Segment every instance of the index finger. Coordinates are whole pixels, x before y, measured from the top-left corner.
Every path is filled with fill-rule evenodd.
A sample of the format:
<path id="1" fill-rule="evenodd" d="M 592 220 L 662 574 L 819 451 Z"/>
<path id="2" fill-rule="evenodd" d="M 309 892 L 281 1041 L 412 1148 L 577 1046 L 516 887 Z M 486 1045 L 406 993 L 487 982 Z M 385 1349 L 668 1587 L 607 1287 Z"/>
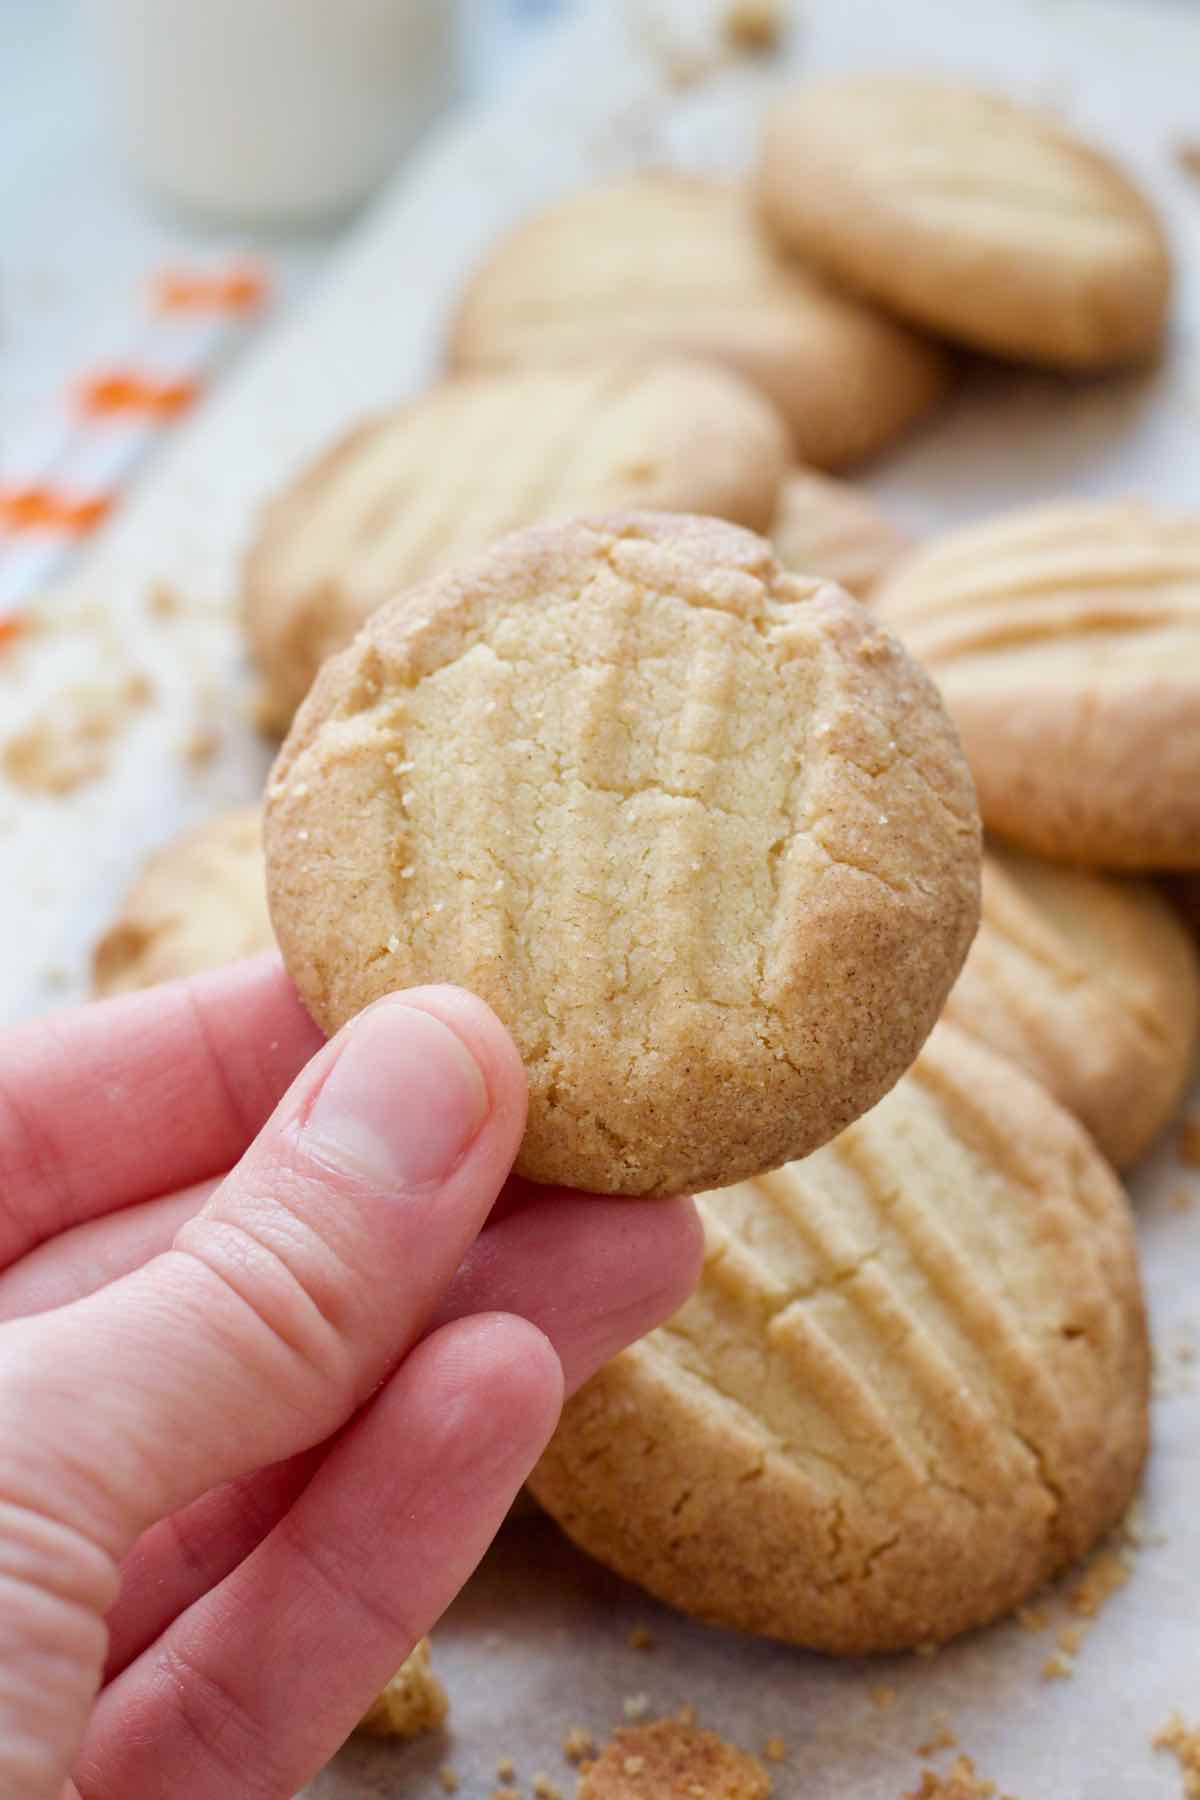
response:
<path id="1" fill-rule="evenodd" d="M 0 1267 L 6 1266 L 41 1242 L 90 1218 L 226 1172 L 243 1154 L 296 1075 L 324 1041 L 297 996 L 277 954 L 271 953 L 227 968 L 31 1021 L 0 1037 Z"/>

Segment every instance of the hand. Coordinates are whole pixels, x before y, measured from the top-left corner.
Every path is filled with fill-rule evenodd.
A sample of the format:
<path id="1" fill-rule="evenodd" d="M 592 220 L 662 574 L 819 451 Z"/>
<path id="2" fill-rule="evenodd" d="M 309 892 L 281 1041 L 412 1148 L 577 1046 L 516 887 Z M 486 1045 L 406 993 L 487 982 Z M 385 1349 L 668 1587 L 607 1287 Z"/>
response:
<path id="1" fill-rule="evenodd" d="M 547 1193 L 507 1179 L 524 1126 L 525 1076 L 510 1040 L 483 1003 L 456 989 L 428 988 L 380 1001 L 324 1046 L 273 957 L 38 1022 L 0 1039 L 0 1793 L 15 1800 L 283 1800 L 323 1763 L 475 1566 L 555 1425 L 563 1393 L 680 1304 L 698 1269 L 699 1229 L 690 1201 L 651 1203 Z"/>

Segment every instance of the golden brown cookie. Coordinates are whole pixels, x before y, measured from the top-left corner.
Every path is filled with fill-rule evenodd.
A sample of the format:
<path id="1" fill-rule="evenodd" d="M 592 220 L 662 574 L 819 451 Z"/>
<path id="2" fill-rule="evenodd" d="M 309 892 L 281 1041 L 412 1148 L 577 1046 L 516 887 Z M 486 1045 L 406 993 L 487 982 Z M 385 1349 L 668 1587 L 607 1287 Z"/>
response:
<path id="1" fill-rule="evenodd" d="M 421 1639 L 396 1674 L 377 1697 L 356 1729 L 371 1736 L 410 1739 L 436 1731 L 444 1724 L 449 1708 L 447 1695 L 432 1666 L 428 1639 Z"/>
<path id="2" fill-rule="evenodd" d="M 893 74 L 837 77 L 798 88 L 778 102 L 768 117 L 760 158 L 759 195 L 765 221 L 786 248 L 911 321 L 983 351 L 1071 370 L 1093 370 L 1148 357 L 1161 342 L 1170 290 L 1170 262 L 1162 227 L 1145 197 L 1109 158 L 1080 141 L 1045 114 L 961 82 Z"/>
<path id="3" fill-rule="evenodd" d="M 620 1729 L 578 1783 L 577 1800 L 765 1800 L 771 1790 L 771 1781 L 759 1760 L 736 1748 L 715 1733 L 675 1719 L 663 1719 L 650 1724 Z"/>
<path id="4" fill-rule="evenodd" d="M 940 1010 L 976 927 L 979 848 L 973 794 L 951 729 L 925 676 L 867 614 L 837 588 L 784 575 L 762 538 L 715 520 L 633 514 L 524 531 L 373 614 L 352 647 L 324 666 L 280 754 L 269 790 L 265 828 L 271 913 L 291 974 L 318 1022 L 330 1031 L 384 992 L 425 980 L 456 980 L 486 998 L 513 1033 L 528 1070 L 531 1112 L 518 1170 L 536 1181 L 633 1194 L 683 1191 L 770 1167 L 818 1144 L 876 1100 L 908 1065 Z"/>
<path id="5" fill-rule="evenodd" d="M 1101 1149 L 1119 1169 L 1137 1160 L 1174 1114 L 1195 1062 L 1200 1016 L 1200 970 L 1194 945 L 1167 902 L 1150 883 L 1072 870 L 994 847 L 985 853 L 980 931 L 947 1004 L 945 1018 L 1026 1069 L 1086 1126 Z"/>
<path id="6" fill-rule="evenodd" d="M 873 607 L 932 673 L 957 724 L 975 777 L 985 824 L 1000 836 L 1054 860 L 1111 868 L 1200 867 L 1200 515 L 1169 515 L 1133 502 L 1077 501 L 1032 508 L 948 533 L 907 559 L 876 591 Z"/>
<path id="7" fill-rule="evenodd" d="M 536 1496 L 580 1546 L 616 1571 L 697 1617 L 841 1654 L 893 1650 L 944 1640 L 1006 1612 L 1092 1544 L 1128 1506 L 1146 1451 L 1149 1356 L 1131 1214 L 1118 1181 L 1079 1125 L 1024 1073 L 942 1024 L 910 1073 L 871 1113 L 805 1162 L 700 1199 L 708 1250 L 699 1289 L 672 1320 L 609 1364 L 567 1403 L 560 1428 L 530 1481 Z"/>
<path id="8" fill-rule="evenodd" d="M 267 910 L 259 807 L 250 807 L 221 814 L 191 829 L 152 855 L 128 892 L 114 920 L 95 946 L 93 957 L 93 991 L 99 998 L 203 971 L 274 946 L 274 939 Z"/>
<path id="9" fill-rule="evenodd" d="M 263 721 L 283 732 L 324 658 L 347 643 L 374 607 L 469 552 L 524 524 L 629 506 L 712 514 L 761 530 L 769 525 L 787 462 L 787 430 L 763 395 L 733 375 L 700 361 L 634 359 L 573 369 L 530 369 L 444 381 L 411 403 L 353 430 L 287 487 L 267 509 L 244 569 L 244 614 L 249 640 L 264 673 Z"/>
<path id="10" fill-rule="evenodd" d="M 796 468 L 785 478 L 769 534 L 780 562 L 793 573 L 820 576 L 837 582 L 857 599 L 866 601 L 878 583 L 910 546 L 911 539 L 879 511 L 868 495 L 848 483 L 812 470 Z"/>
<path id="11" fill-rule="evenodd" d="M 450 360 L 459 369 L 574 363 L 620 349 L 679 351 L 717 361 L 761 387 L 790 422 L 797 458 L 820 467 L 841 467 L 879 451 L 929 410 L 946 389 L 949 368 L 942 354 L 893 321 L 829 287 L 793 260 L 780 257 L 757 228 L 743 189 L 719 180 L 664 172 L 641 172 L 582 190 L 530 219 L 501 241 L 470 280 L 451 331 Z"/>

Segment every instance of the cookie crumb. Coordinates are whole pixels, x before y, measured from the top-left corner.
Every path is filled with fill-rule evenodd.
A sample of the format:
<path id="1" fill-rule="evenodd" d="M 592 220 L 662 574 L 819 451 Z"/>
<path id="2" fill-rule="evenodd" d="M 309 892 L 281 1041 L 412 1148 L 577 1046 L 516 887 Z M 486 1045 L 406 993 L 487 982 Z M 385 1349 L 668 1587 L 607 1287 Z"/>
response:
<path id="1" fill-rule="evenodd" d="M 696 1721 L 696 1711 L 693 1705 L 685 1704 L 677 1711 L 676 1718 L 678 1723 L 688 1726 L 694 1725 Z"/>
<path id="2" fill-rule="evenodd" d="M 1078 1617 L 1090 1619 L 1095 1618 L 1113 1595 L 1128 1583 L 1130 1576 L 1129 1564 L 1112 1550 L 1102 1550 L 1089 1562 L 1082 1578 L 1066 1596 L 1067 1609 Z"/>
<path id="3" fill-rule="evenodd" d="M 650 1701 L 648 1696 L 642 1693 L 625 1696 L 623 1703 L 623 1713 L 627 1720 L 635 1721 L 644 1718 L 650 1709 Z"/>
<path id="4" fill-rule="evenodd" d="M 1179 1158 L 1189 1166 L 1200 1168 L 1200 1114 L 1191 1114 L 1184 1121 L 1180 1129 L 1177 1146 Z"/>
<path id="5" fill-rule="evenodd" d="M 456 1771 L 450 1765 L 443 1765 L 438 1772 L 438 1781 L 443 1791 L 448 1794 L 454 1794 L 460 1786 L 460 1779 Z"/>
<path id="6" fill-rule="evenodd" d="M 1200 182 L 1200 141 L 1183 140 L 1175 144 L 1173 153 L 1175 161 L 1181 172 Z"/>
<path id="7" fill-rule="evenodd" d="M 725 41 L 736 50 L 754 53 L 766 53 L 777 49 L 786 32 L 788 8 L 784 0 L 731 0 L 725 11 L 722 28 Z"/>
<path id="8" fill-rule="evenodd" d="M 149 591 L 147 604 L 150 614 L 159 619 L 168 619 L 178 617 L 184 610 L 182 598 L 177 589 L 167 582 L 160 579 L 152 583 Z"/>
<path id="9" fill-rule="evenodd" d="M 1081 1647 L 1085 1628 L 1078 1626 L 1064 1625 L 1059 1628 L 1056 1638 L 1057 1647 L 1068 1657 L 1077 1657 Z"/>
<path id="10" fill-rule="evenodd" d="M 128 722 L 130 713 L 147 705 L 154 693 L 150 681 L 137 672 L 116 683 L 90 682 L 70 687 L 53 697 L 36 717 L 7 740 L 0 755 L 3 771 L 12 783 L 30 794 L 63 796 L 107 773 L 109 750 Z"/>
<path id="11" fill-rule="evenodd" d="M 628 1639 L 629 1646 L 635 1650 L 648 1651 L 656 1647 L 656 1641 L 648 1629 L 642 1625 L 637 1625 L 631 1629 Z"/>
<path id="12" fill-rule="evenodd" d="M 878 1710 L 885 1711 L 893 1707 L 897 1699 L 897 1691 L 889 1686 L 881 1685 L 870 1689 L 870 1697 L 872 1705 Z"/>
<path id="13" fill-rule="evenodd" d="M 1177 1712 L 1151 1739 L 1155 1751 L 1166 1751 L 1174 1755 L 1182 1772 L 1187 1800 L 1200 1800 L 1200 1728 L 1189 1727 Z"/>
<path id="14" fill-rule="evenodd" d="M 512 1785 L 502 1784 L 492 1791 L 489 1800 L 522 1800 L 519 1789 Z"/>
<path id="15" fill-rule="evenodd" d="M 618 1729 L 579 1785 L 576 1800 L 679 1800 L 692 1795 L 697 1800 L 766 1800 L 772 1783 L 762 1763 L 715 1734 L 669 1718 L 649 1724 Z"/>
<path id="16" fill-rule="evenodd" d="M 593 1736 L 587 1729 L 580 1726 L 571 1726 L 567 1731 L 562 1741 L 562 1752 L 565 1759 L 570 1763 L 578 1765 L 594 1755 L 596 1746 Z"/>
<path id="17" fill-rule="evenodd" d="M 532 1792 L 536 1800 L 563 1800 L 562 1790 L 543 1772 L 536 1772 L 531 1780 Z"/>
<path id="18" fill-rule="evenodd" d="M 958 1738 L 945 1720 L 935 1719 L 931 1728 L 929 1738 L 915 1749 L 917 1756 L 930 1757 L 944 1750 L 958 1749 Z"/>
<path id="19" fill-rule="evenodd" d="M 496 1776 L 499 1781 L 510 1784 L 515 1780 L 516 1772 L 516 1767 L 512 1758 L 508 1756 L 502 1756 L 498 1761 L 496 1767 Z"/>
<path id="20" fill-rule="evenodd" d="M 202 768 L 208 766 L 219 751 L 221 743 L 221 735 L 215 726 L 208 724 L 197 724 L 184 742 L 182 754 L 184 761 L 193 768 Z"/>
<path id="21" fill-rule="evenodd" d="M 445 1691 L 432 1668 L 428 1640 L 419 1641 L 398 1672 L 381 1692 L 356 1728 L 369 1735 L 382 1737 L 413 1738 L 435 1731 L 444 1723 L 448 1712 L 448 1700 Z"/>
<path id="22" fill-rule="evenodd" d="M 1041 1670 L 1042 1680 L 1069 1680 L 1074 1674 L 1074 1666 L 1070 1658 L 1057 1651 L 1049 1656 L 1043 1664 Z"/>
<path id="23" fill-rule="evenodd" d="M 1021 1629 L 1031 1634 L 1035 1634 L 1045 1630 L 1049 1623 L 1049 1615 L 1044 1607 L 1022 1606 L 1017 1608 L 1014 1616 Z"/>
<path id="24" fill-rule="evenodd" d="M 904 1800 L 994 1800 L 997 1793 L 995 1784 L 979 1777 L 970 1758 L 960 1755 L 945 1776 L 928 1769 L 923 1772 L 921 1786 L 904 1796 Z M 1004 1796 L 1000 1800 L 1013 1800 L 1012 1796 Z"/>
<path id="25" fill-rule="evenodd" d="M 779 1736 L 772 1736 L 767 1739 L 762 1752 L 764 1759 L 773 1763 L 780 1763 L 786 1760 L 788 1755 L 788 1748 L 784 1739 Z"/>

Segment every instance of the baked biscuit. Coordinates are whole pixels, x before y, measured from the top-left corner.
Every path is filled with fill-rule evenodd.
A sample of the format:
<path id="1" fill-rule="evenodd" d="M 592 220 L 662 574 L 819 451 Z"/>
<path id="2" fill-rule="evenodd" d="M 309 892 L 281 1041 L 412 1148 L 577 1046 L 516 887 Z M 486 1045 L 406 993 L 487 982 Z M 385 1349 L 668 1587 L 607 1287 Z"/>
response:
<path id="1" fill-rule="evenodd" d="M 778 102 L 768 118 L 760 159 L 759 194 L 764 220 L 783 245 L 850 287 L 917 324 L 985 352 L 1072 370 L 1095 370 L 1144 358 L 1155 351 L 1163 334 L 1170 289 L 1170 259 L 1160 223 L 1146 199 L 1112 160 L 1077 139 L 1048 115 L 961 82 L 891 74 L 836 78 L 799 88 Z"/>
<path id="2" fill-rule="evenodd" d="M 948 364 L 940 351 L 861 303 L 829 288 L 811 271 L 777 253 L 757 227 L 743 188 L 715 179 L 664 172 L 640 172 L 580 191 L 530 219 L 501 241 L 466 286 L 448 347 L 453 367 L 472 368 L 579 362 L 616 349 L 666 350 L 703 356 L 729 367 L 764 390 L 790 422 L 798 459 L 820 467 L 839 468 L 878 452 L 933 407 L 948 386 Z"/>
<path id="3" fill-rule="evenodd" d="M 445 381 L 414 401 L 351 431 L 268 506 L 244 569 L 244 617 L 250 642 L 265 675 L 262 720 L 282 733 L 325 657 L 347 643 L 374 607 L 466 553 L 523 524 L 628 506 L 712 514 L 761 530 L 769 524 L 787 462 L 787 430 L 759 392 L 724 371 L 697 361 L 636 359 L 576 369 L 518 371 Z"/>
<path id="4" fill-rule="evenodd" d="M 576 1800 L 765 1800 L 771 1790 L 771 1781 L 760 1761 L 735 1747 L 716 1734 L 676 1719 L 664 1719 L 645 1725 L 619 1729 L 579 1782 Z"/>
<path id="5" fill-rule="evenodd" d="M 428 1639 L 421 1639 L 396 1674 L 377 1697 L 356 1728 L 369 1736 L 410 1739 L 436 1731 L 445 1723 L 449 1708 L 447 1695 L 432 1667 Z"/>
<path id="6" fill-rule="evenodd" d="M 1078 1124 L 1023 1072 L 942 1024 L 910 1073 L 871 1113 L 803 1163 L 699 1199 L 708 1248 L 699 1289 L 672 1320 L 611 1362 L 567 1403 L 559 1429 L 530 1480 L 535 1495 L 579 1545 L 614 1570 L 701 1619 L 840 1654 L 891 1651 L 944 1640 L 1005 1613 L 1093 1544 L 1129 1504 L 1146 1451 L 1149 1355 L 1131 1214 L 1118 1181 Z"/>
<path id="7" fill-rule="evenodd" d="M 836 587 L 784 575 L 762 538 L 715 520 L 634 514 L 525 531 L 374 613 L 352 647 L 324 666 L 283 747 L 269 788 L 265 829 L 271 914 L 290 971 L 318 1023 L 330 1031 L 384 992 L 421 981 L 456 980 L 488 1000 L 514 1035 L 530 1076 L 530 1119 L 517 1170 L 536 1181 L 631 1194 L 679 1192 L 771 1167 L 822 1142 L 886 1091 L 910 1062 L 942 1007 L 976 926 L 979 846 L 971 782 L 931 684 L 875 622 Z"/>
<path id="8" fill-rule="evenodd" d="M 203 971 L 274 946 L 274 939 L 267 910 L 259 807 L 247 807 L 216 816 L 187 831 L 152 855 L 128 892 L 114 920 L 94 948 L 92 991 L 99 997 L 142 988 Z"/>
<path id="9" fill-rule="evenodd" d="M 869 496 L 852 485 L 812 470 L 796 468 L 785 479 L 769 534 L 780 562 L 789 571 L 834 580 L 859 600 L 866 601 L 880 580 L 910 546 L 910 539 L 878 510 Z"/>
<path id="10" fill-rule="evenodd" d="M 1193 943 L 1165 899 L 1149 883 L 1088 873 L 993 848 L 984 854 L 981 927 L 943 1016 L 1027 1070 L 1085 1125 L 1107 1158 L 1120 1169 L 1139 1159 L 1173 1115 L 1194 1065 L 1200 1021 L 1200 972 Z"/>
<path id="11" fill-rule="evenodd" d="M 1200 514 L 1171 516 L 1132 502 L 1079 501 L 1029 509 L 947 534 L 916 553 L 883 583 L 873 599 L 876 611 L 935 676 L 960 731 L 974 773 L 985 825 L 1006 839 L 1052 859 L 1111 868 L 1200 867 Z"/>

